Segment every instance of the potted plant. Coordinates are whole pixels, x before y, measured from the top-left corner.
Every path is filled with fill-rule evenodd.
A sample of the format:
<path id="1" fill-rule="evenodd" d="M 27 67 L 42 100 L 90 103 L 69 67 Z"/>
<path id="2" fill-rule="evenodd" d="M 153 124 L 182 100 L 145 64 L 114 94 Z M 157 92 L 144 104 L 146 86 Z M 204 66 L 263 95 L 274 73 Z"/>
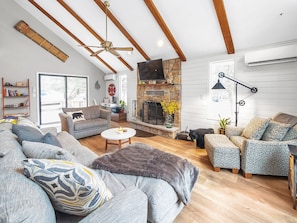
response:
<path id="1" fill-rule="evenodd" d="M 124 113 L 126 104 L 127 103 L 123 100 L 118 101 L 120 102 L 121 110 L 120 112 Z"/>
<path id="2" fill-rule="evenodd" d="M 221 134 L 225 134 L 225 132 L 226 126 L 230 124 L 231 122 L 230 116 L 229 118 L 221 118 L 220 114 L 219 116 L 219 126 L 220 124 L 219 133 Z"/>

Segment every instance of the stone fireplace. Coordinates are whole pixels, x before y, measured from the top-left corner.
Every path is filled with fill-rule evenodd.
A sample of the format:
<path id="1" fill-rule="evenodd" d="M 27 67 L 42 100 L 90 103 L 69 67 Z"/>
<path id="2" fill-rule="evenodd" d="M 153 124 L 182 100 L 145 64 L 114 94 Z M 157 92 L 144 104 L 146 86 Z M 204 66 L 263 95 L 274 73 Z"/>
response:
<path id="1" fill-rule="evenodd" d="M 139 129 L 167 137 L 175 137 L 175 134 L 179 131 L 180 127 L 180 110 L 174 114 L 174 127 L 169 129 L 164 126 L 164 114 L 161 115 L 161 110 L 163 114 L 163 111 L 160 102 L 165 101 L 177 101 L 181 104 L 181 62 L 179 58 L 176 59 L 166 60 L 163 61 L 163 66 L 165 81 L 154 81 L 140 82 L 137 86 L 137 110 L 136 108 L 137 119 L 132 122 L 135 128 Z M 153 114 L 151 110 L 148 114 L 146 109 L 151 107 L 157 105 L 157 113 Z"/>

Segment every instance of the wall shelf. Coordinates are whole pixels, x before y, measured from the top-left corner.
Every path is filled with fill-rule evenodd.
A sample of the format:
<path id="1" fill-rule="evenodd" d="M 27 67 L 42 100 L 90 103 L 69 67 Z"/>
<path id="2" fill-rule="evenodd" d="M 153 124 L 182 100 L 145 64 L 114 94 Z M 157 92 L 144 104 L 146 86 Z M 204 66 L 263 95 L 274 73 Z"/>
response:
<path id="1" fill-rule="evenodd" d="M 12 85 L 8 82 L 5 82 L 3 77 L 2 80 L 2 116 L 3 118 L 10 117 L 29 117 L 30 115 L 30 88 L 29 79 L 23 82 L 17 82 L 16 85 Z"/>

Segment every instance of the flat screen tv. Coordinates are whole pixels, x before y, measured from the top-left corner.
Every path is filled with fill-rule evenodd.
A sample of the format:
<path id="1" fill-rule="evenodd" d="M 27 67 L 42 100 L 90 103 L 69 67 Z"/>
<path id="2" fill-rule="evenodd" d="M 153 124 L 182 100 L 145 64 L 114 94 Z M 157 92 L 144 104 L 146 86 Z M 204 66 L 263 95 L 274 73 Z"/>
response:
<path id="1" fill-rule="evenodd" d="M 157 59 L 155 60 L 151 60 L 137 63 L 138 65 L 139 80 L 165 80 L 163 68 L 162 59 Z"/>

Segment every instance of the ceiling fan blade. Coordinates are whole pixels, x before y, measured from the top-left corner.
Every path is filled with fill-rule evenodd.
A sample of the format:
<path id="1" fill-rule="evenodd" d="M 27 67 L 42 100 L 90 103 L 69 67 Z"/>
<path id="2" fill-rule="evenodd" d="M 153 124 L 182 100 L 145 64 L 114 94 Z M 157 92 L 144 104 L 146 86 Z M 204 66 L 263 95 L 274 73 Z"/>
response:
<path id="1" fill-rule="evenodd" d="M 97 46 L 87 45 L 79 45 L 77 46 L 84 47 L 89 47 L 102 48 L 101 46 Z"/>
<path id="2" fill-rule="evenodd" d="M 123 51 L 133 51 L 133 48 L 131 47 L 113 47 L 114 50 Z"/>
<path id="3" fill-rule="evenodd" d="M 120 55 L 114 48 L 110 48 L 109 51 L 111 53 L 117 57 L 120 57 Z"/>
<path id="4" fill-rule="evenodd" d="M 104 49 L 101 49 L 91 54 L 91 56 L 95 56 L 100 53 L 104 51 Z"/>

